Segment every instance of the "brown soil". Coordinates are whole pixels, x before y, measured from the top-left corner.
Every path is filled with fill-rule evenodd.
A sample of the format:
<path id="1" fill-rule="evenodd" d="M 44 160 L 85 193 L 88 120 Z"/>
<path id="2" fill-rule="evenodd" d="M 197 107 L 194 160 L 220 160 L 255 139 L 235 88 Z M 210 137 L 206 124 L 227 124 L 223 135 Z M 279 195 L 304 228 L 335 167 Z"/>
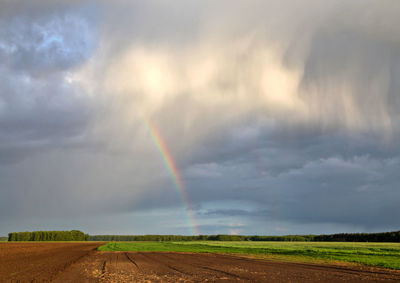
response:
<path id="1" fill-rule="evenodd" d="M 92 250 L 101 244 L 95 243 L 59 243 L 23 243 L 15 244 L 9 243 L 0 245 L 0 282 L 153 282 L 293 282 L 372 282 L 383 281 L 400 282 L 400 272 L 396 271 L 366 267 L 305 264 L 258 260 L 229 255 L 155 252 L 101 252 Z"/>
<path id="2" fill-rule="evenodd" d="M 17 242 L 13 243 L 0 243 L 0 282 L 50 282 L 60 272 L 64 270 L 70 265 L 92 252 L 95 252 L 96 248 L 103 243 L 20 243 Z"/>

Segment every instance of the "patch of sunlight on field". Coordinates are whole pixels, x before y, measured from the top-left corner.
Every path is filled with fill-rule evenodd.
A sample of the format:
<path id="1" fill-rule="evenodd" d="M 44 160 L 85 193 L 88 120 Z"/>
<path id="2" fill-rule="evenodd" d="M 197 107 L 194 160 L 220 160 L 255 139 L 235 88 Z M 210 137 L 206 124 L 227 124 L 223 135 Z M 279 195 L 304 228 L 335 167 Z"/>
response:
<path id="1" fill-rule="evenodd" d="M 321 260 L 326 261 L 341 261 L 395 269 L 400 269 L 400 243 L 364 243 L 342 242 L 253 242 L 243 241 L 239 242 L 219 241 L 188 241 L 186 242 L 111 242 L 100 247 L 99 250 L 108 251 L 157 251 L 215 253 L 225 253 L 249 255 L 270 256 L 277 256 L 281 258 L 293 259 L 303 261 Z"/>

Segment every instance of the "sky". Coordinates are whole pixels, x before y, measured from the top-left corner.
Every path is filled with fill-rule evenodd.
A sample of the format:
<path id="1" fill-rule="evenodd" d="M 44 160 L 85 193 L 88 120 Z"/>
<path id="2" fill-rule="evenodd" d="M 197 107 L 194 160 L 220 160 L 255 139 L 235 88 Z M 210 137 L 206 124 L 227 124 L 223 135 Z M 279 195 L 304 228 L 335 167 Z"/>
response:
<path id="1" fill-rule="evenodd" d="M 0 236 L 14 231 L 79 229 L 91 234 L 240 234 L 255 235 L 316 234 L 346 232 L 374 232 L 400 229 L 400 18 L 400 2 L 396 0 L 247 0 L 104 1 L 0 0 Z"/>

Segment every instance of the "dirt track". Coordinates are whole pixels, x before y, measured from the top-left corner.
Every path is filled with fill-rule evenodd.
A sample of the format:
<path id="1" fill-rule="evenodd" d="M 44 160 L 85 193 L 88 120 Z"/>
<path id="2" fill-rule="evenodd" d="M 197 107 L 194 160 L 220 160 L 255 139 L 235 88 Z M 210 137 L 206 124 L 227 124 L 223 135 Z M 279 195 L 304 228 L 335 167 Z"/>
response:
<path id="1" fill-rule="evenodd" d="M 362 267 L 352 267 L 290 263 L 255 260 L 229 255 L 178 253 L 160 253 L 150 252 L 146 253 L 126 252 L 100 252 L 92 250 L 100 244 L 93 243 L 73 244 L 36 243 L 28 244 L 9 244 L 0 244 L 0 282 L 68 282 L 221 282 L 361 282 L 372 282 L 383 281 L 400 282 L 400 272 Z"/>

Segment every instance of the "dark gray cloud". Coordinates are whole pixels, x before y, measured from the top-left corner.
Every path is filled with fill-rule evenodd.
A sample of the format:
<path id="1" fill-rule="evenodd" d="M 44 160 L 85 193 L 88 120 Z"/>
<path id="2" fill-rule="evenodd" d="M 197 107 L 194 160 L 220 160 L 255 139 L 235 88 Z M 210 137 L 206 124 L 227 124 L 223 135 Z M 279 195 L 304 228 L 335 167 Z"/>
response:
<path id="1" fill-rule="evenodd" d="M 91 27 L 90 17 L 84 17 L 81 10 L 73 11 L 69 8 L 55 5 L 47 6 L 50 2 L 37 3 L 39 7 L 25 7 L 23 1 L 2 3 L 2 11 L 8 11 L 0 16 L 0 59 L 2 63 L 0 67 L 0 78 L 2 82 L 0 89 L 0 160 L 4 163 L 18 160 L 33 153 L 56 147 L 63 147 L 76 144 L 85 143 L 82 139 L 91 113 L 92 103 L 77 84 L 70 81 L 68 77 L 71 69 L 88 60 L 95 47 L 95 40 L 96 34 L 95 27 Z"/>
<path id="2" fill-rule="evenodd" d="M 2 4 L 4 10 L 10 13 L 3 14 L 0 20 L 1 25 L 0 32 L 0 60 L 5 62 L 6 67 L 14 71 L 18 71 L 26 73 L 31 76 L 35 77 L 47 75 L 52 72 L 65 70 L 70 68 L 77 64 L 82 64 L 89 57 L 96 45 L 96 37 L 97 35 L 94 16 L 95 10 L 91 11 L 87 11 L 86 5 L 68 4 L 55 5 L 55 3 L 45 2 L 30 6 L 26 1 L 15 1 L 15 3 L 7 2 Z"/>

